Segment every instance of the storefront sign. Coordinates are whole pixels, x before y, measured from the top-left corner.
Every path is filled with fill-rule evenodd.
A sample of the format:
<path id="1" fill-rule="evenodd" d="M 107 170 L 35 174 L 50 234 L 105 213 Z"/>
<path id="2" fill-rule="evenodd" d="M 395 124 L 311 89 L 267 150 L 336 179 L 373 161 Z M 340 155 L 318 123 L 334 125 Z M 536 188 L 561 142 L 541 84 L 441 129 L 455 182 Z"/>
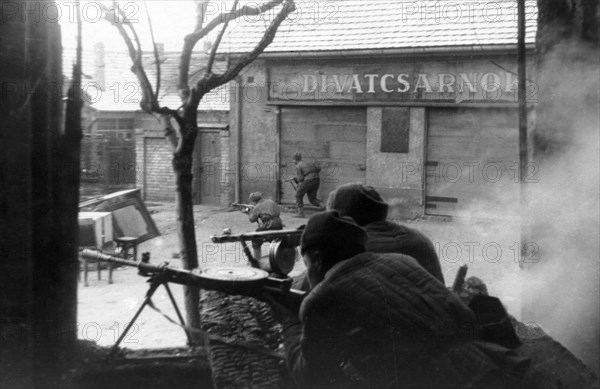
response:
<path id="1" fill-rule="evenodd" d="M 272 68 L 271 84 L 269 88 L 269 96 L 271 100 L 297 101 L 321 101 L 336 100 L 362 102 L 390 101 L 395 102 L 429 101 L 458 102 L 470 101 L 483 102 L 517 102 L 518 78 L 516 74 L 479 61 L 475 66 L 466 67 L 448 66 L 447 72 L 439 63 L 425 64 L 407 63 L 395 65 L 328 66 L 322 70 L 311 69 L 306 66 Z M 537 92 L 535 85 L 528 85 L 528 101 L 533 101 Z M 407 70 L 392 71 L 403 68 Z"/>
<path id="2" fill-rule="evenodd" d="M 505 72 L 501 74 L 489 72 L 491 73 L 469 75 L 465 73 L 454 74 L 448 73 L 431 74 L 421 73 L 412 76 L 406 73 L 393 74 L 389 73 L 383 74 L 322 74 L 318 75 L 310 74 L 303 74 L 302 93 L 313 93 L 318 90 L 322 93 L 326 93 L 331 90 L 337 93 L 396 93 L 416 92 L 420 89 L 427 93 L 436 92 L 448 92 L 463 91 L 474 92 L 482 88 L 488 91 L 495 91 L 501 88 L 507 92 L 512 92 L 517 87 L 517 81 L 511 73 Z"/>

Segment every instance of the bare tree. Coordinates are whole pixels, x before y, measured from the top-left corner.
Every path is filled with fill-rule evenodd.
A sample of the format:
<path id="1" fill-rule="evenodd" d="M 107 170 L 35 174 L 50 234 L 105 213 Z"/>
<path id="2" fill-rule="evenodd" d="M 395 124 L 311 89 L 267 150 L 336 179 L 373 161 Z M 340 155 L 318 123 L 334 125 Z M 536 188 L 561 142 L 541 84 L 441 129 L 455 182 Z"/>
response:
<path id="1" fill-rule="evenodd" d="M 296 9 L 294 0 L 278 0 L 268 1 L 260 5 L 256 4 L 239 6 L 239 0 L 235 0 L 230 11 L 221 13 L 205 24 L 207 1 L 198 1 L 197 8 L 195 29 L 185 37 L 181 53 L 177 86 L 181 103 L 180 108 L 161 107 L 158 100 L 160 85 L 160 64 L 158 50 L 154 42 L 154 51 L 157 79 L 153 88 L 143 62 L 143 52 L 137 32 L 127 20 L 126 14 L 116 6 L 112 8 L 103 7 L 105 19 L 116 27 L 124 40 L 133 64 L 131 70 L 137 77 L 142 94 L 140 106 L 143 111 L 158 116 L 165 129 L 165 137 L 172 151 L 172 165 L 176 180 L 176 212 L 179 243 L 182 262 L 186 269 L 198 268 L 198 259 L 194 225 L 192 193 L 192 157 L 198 129 L 197 124 L 197 114 L 199 103 L 204 95 L 214 89 L 234 79 L 242 70 L 256 59 L 273 40 L 279 27 L 289 14 Z M 219 74 L 213 73 L 213 66 L 218 48 L 229 22 L 245 16 L 264 14 L 272 10 L 277 11 L 258 43 L 251 51 L 240 56 L 233 63 L 229 63 L 225 71 Z M 190 85 L 190 72 L 193 50 L 196 44 L 219 26 L 222 27 L 215 40 L 202 75 L 194 85 Z M 198 328 L 200 324 L 199 306 L 199 290 L 193 287 L 184 287 L 186 317 L 188 325 Z M 198 344 L 200 340 L 196 337 L 192 342 Z M 177 126 L 170 125 L 172 118 Z"/>

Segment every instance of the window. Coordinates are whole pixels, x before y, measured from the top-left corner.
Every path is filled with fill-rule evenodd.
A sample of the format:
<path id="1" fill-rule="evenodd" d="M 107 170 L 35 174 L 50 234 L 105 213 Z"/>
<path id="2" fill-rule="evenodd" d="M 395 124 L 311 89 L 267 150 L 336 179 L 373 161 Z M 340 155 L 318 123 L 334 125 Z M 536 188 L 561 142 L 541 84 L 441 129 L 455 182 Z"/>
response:
<path id="1" fill-rule="evenodd" d="M 409 107 L 383 107 L 382 112 L 381 141 L 380 152 L 401 153 L 408 153 L 409 149 L 409 126 L 410 122 Z"/>

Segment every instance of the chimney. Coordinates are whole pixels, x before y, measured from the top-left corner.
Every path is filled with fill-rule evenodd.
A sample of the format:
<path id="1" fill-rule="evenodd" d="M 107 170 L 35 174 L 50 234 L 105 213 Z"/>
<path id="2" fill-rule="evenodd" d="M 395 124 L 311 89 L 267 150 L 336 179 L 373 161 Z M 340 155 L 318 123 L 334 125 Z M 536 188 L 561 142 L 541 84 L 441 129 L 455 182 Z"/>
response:
<path id="1" fill-rule="evenodd" d="M 98 84 L 102 90 L 105 90 L 105 61 L 104 44 L 101 42 L 97 42 L 94 47 L 94 79 Z"/>

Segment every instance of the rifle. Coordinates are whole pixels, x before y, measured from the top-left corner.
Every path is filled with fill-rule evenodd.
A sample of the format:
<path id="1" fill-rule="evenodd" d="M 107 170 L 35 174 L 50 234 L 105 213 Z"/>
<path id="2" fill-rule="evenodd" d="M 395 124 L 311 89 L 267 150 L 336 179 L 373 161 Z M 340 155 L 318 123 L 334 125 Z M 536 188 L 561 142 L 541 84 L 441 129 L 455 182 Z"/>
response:
<path id="1" fill-rule="evenodd" d="M 181 324 L 185 331 L 191 343 L 190 330 L 186 325 L 169 287 L 169 283 L 192 286 L 207 290 L 211 290 L 263 299 L 265 293 L 281 304 L 297 313 L 307 292 L 290 288 L 293 280 L 289 278 L 282 279 L 271 277 L 263 270 L 240 268 L 213 267 L 202 270 L 198 269 L 188 270 L 170 266 L 166 262 L 161 265 L 150 264 L 150 252 L 143 253 L 141 260 L 136 262 L 105 254 L 98 250 L 85 249 L 80 253 L 85 260 L 98 260 L 116 264 L 138 268 L 138 274 L 149 278 L 150 287 L 146 294 L 144 301 L 109 353 L 114 353 L 147 304 L 154 307 L 151 301 L 151 297 L 160 285 L 164 285 Z"/>
<path id="2" fill-rule="evenodd" d="M 271 230 L 252 232 L 248 232 L 240 234 L 232 234 L 228 232 L 221 235 L 211 235 L 210 239 L 214 243 L 220 244 L 234 242 L 241 242 L 243 250 L 251 265 L 256 268 L 264 268 L 257 259 L 253 258 L 252 254 L 246 242 L 251 241 L 271 242 L 269 253 L 269 265 L 271 270 L 284 275 L 288 274 L 292 269 L 295 261 L 296 251 L 296 247 L 300 245 L 300 240 L 304 225 L 298 229 L 276 230 Z"/>
<path id="3" fill-rule="evenodd" d="M 297 190 L 298 180 L 299 179 L 295 178 L 296 177 L 292 178 L 284 179 L 283 182 L 290 182 L 292 186 L 295 191 Z"/>
<path id="4" fill-rule="evenodd" d="M 458 295 L 460 295 L 463 289 L 463 286 L 465 282 L 465 278 L 467 273 L 468 268 L 466 264 L 461 266 L 460 266 L 455 277 L 452 288 L 452 291 Z"/>
<path id="5" fill-rule="evenodd" d="M 232 207 L 237 208 L 242 212 L 246 213 L 252 210 L 255 206 L 255 205 L 240 203 L 231 203 L 230 206 Z"/>

